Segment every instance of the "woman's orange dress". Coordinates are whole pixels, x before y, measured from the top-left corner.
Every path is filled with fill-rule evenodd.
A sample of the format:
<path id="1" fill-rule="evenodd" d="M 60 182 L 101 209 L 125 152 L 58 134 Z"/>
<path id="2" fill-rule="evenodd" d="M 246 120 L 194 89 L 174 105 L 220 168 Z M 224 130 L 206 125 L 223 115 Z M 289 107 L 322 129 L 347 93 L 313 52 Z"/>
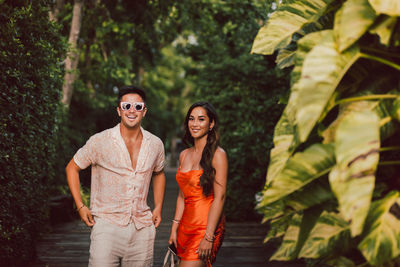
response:
<path id="1" fill-rule="evenodd" d="M 186 172 L 181 172 L 179 167 L 176 177 L 177 182 L 185 197 L 184 200 L 185 205 L 183 214 L 177 232 L 177 252 L 181 260 L 190 261 L 199 260 L 197 252 L 199 245 L 205 234 L 209 210 L 214 198 L 213 192 L 207 197 L 203 195 L 201 186 L 200 185 L 200 177 L 203 171 L 201 170 L 193 170 Z M 214 233 L 215 237 L 212 249 L 211 256 L 206 263 L 208 267 L 215 262 L 216 254 L 222 243 L 225 231 L 225 218 L 223 214 Z"/>

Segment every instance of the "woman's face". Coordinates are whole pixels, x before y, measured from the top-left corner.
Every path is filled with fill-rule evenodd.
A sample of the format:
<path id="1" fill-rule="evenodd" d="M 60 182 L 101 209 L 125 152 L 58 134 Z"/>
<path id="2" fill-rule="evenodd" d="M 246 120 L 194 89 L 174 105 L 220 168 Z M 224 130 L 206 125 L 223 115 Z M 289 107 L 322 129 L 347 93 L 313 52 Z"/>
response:
<path id="1" fill-rule="evenodd" d="M 202 107 L 196 107 L 191 111 L 188 122 L 188 127 L 191 135 L 194 139 L 198 139 L 203 137 L 207 135 L 210 130 L 214 125 L 214 121 L 210 123 L 210 120 L 205 109 Z"/>

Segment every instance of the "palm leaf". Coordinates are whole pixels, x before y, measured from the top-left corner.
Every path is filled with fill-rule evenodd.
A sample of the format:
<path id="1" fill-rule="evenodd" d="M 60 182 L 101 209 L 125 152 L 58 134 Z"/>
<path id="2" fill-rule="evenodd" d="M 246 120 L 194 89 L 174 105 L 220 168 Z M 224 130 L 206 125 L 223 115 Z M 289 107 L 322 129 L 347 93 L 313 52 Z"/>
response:
<path id="1" fill-rule="evenodd" d="M 339 47 L 339 51 L 342 51 L 346 49 L 356 42 L 367 30 L 374 22 L 377 15 L 368 2 L 368 0 L 349 0 L 344 3 L 341 9 L 337 13 L 336 11 L 334 30 Z"/>
<path id="2" fill-rule="evenodd" d="M 327 255 L 336 249 L 345 249 L 348 245 L 350 238 L 350 233 L 348 224 L 336 213 L 323 212 L 316 224 L 310 233 L 299 254 L 299 257 L 310 258 L 317 258 L 322 257 Z"/>
<path id="3" fill-rule="evenodd" d="M 331 187 L 339 202 L 339 209 L 345 220 L 350 223 L 351 231 L 353 236 L 360 234 L 363 228 L 364 221 L 368 212 L 375 182 L 375 173 L 379 159 L 379 119 L 375 112 L 367 110 L 366 111 L 354 112 L 347 115 L 340 123 L 337 129 L 336 134 L 335 149 L 337 164 L 332 170 L 329 176 Z"/>
<path id="4" fill-rule="evenodd" d="M 295 1 L 293 0 L 279 6 L 278 10 L 274 12 L 268 20 L 266 25 L 260 29 L 253 43 L 251 53 L 263 54 L 268 55 L 273 53 L 277 49 L 286 47 L 290 42 L 293 34 L 298 31 L 304 26 L 313 22 L 315 22 L 324 14 L 326 9 L 333 0 L 299 0 Z"/>
<path id="5" fill-rule="evenodd" d="M 263 198 L 261 201 L 262 205 L 266 205 L 275 201 L 301 188 L 316 179 L 328 173 L 331 168 L 335 164 L 334 155 L 334 146 L 330 144 L 314 144 L 303 152 L 296 153 L 294 156 L 289 159 L 283 169 L 267 187 L 264 193 Z"/>
<path id="6" fill-rule="evenodd" d="M 386 14 L 392 16 L 400 16 L 400 1 L 396 0 L 369 0 L 370 3 L 373 8 L 375 9 L 376 13 L 381 14 Z"/>
<path id="7" fill-rule="evenodd" d="M 366 230 L 362 240 L 358 247 L 364 256 L 371 264 L 375 265 L 382 264 L 387 261 L 398 256 L 400 252 L 400 244 L 399 240 L 400 234 L 400 194 L 396 191 L 392 191 L 383 199 L 373 202 L 371 206 L 370 211 L 366 220 Z"/>

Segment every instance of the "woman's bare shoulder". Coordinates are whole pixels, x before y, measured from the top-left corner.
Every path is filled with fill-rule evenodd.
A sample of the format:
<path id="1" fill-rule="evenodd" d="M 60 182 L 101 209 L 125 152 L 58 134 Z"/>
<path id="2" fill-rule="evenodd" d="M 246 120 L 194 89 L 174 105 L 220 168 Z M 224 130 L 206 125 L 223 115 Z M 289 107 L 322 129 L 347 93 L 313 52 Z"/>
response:
<path id="1" fill-rule="evenodd" d="M 185 149 L 180 152 L 179 158 L 180 162 L 182 159 L 186 154 L 190 148 L 187 148 Z"/>
<path id="2" fill-rule="evenodd" d="M 218 162 L 223 161 L 227 161 L 227 154 L 223 148 L 221 147 L 217 147 L 217 148 L 214 155 L 213 162 L 214 160 Z"/>

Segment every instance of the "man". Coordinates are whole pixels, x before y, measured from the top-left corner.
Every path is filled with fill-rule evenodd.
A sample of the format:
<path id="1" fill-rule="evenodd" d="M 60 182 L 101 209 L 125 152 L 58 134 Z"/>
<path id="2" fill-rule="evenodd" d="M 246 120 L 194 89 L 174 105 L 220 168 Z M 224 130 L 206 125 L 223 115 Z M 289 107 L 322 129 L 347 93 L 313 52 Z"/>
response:
<path id="1" fill-rule="evenodd" d="M 122 121 L 115 127 L 93 135 L 82 148 L 80 148 L 66 167 L 67 181 L 82 221 L 92 228 L 91 235 L 89 266 L 97 267 L 108 266 L 151 266 L 153 262 L 155 231 L 161 221 L 161 213 L 165 190 L 164 159 L 164 147 L 161 140 L 141 127 L 141 122 L 147 111 L 146 104 L 146 95 L 144 91 L 134 86 L 122 87 L 119 93 L 117 111 Z M 92 173 L 90 209 L 83 204 L 80 192 L 79 171 L 88 167 L 91 164 Z M 151 178 L 153 181 L 154 201 L 155 207 L 151 213 L 146 201 Z"/>

